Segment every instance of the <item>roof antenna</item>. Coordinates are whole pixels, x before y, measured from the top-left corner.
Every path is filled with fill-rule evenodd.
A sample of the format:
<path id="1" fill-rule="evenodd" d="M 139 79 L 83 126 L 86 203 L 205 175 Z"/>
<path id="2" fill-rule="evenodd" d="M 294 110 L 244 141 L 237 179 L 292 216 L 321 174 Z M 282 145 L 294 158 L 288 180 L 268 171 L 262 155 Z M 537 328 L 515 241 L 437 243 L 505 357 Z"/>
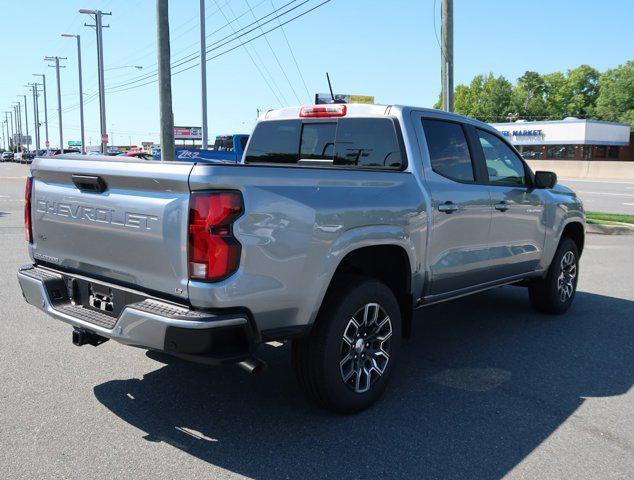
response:
<path id="1" fill-rule="evenodd" d="M 336 103 L 332 87 L 330 79 L 328 72 L 326 72 L 327 79 L 330 92 L 331 95 L 332 103 Z"/>

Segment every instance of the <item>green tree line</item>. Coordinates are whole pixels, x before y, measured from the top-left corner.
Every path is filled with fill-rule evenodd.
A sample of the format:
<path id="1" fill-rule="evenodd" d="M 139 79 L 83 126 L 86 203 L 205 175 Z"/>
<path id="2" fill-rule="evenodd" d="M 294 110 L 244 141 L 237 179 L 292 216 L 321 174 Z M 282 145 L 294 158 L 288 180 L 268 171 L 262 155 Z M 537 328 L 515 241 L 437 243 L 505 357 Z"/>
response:
<path id="1" fill-rule="evenodd" d="M 560 120 L 568 116 L 628 123 L 634 131 L 634 59 L 602 73 L 586 64 L 565 72 L 556 72 L 543 75 L 533 71 L 526 71 L 514 85 L 503 76 L 495 76 L 491 73 L 474 77 L 469 85 L 458 85 L 455 90 L 454 103 L 454 112 L 487 122 L 501 122 L 520 119 L 533 120 Z M 440 99 L 434 107 L 439 109 L 441 104 Z"/>

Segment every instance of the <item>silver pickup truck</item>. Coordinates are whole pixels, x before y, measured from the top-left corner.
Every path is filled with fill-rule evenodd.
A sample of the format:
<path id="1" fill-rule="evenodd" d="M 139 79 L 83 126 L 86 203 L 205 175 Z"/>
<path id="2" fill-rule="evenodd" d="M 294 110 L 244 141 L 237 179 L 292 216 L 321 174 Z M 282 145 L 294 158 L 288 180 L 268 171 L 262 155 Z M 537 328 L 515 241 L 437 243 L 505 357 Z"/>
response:
<path id="1" fill-rule="evenodd" d="M 584 246 L 585 214 L 581 201 L 570 189 L 557 185 L 554 173 L 531 171 L 514 148 L 492 126 L 457 115 L 416 107 L 338 104 L 289 108 L 267 112 L 258 120 L 240 165 L 221 165 L 138 161 L 126 157 L 62 156 L 35 159 L 26 186 L 25 224 L 32 263 L 21 268 L 17 276 L 26 301 L 74 327 L 72 339 L 76 345 L 98 345 L 108 339 L 205 363 L 239 363 L 250 371 L 261 368 L 255 350 L 264 342 L 290 340 L 293 363 L 299 382 L 310 399 L 337 412 L 354 412 L 366 408 L 380 396 L 395 367 L 401 339 L 409 336 L 415 309 L 507 284 L 527 286 L 531 303 L 540 311 L 556 314 L 567 312 L 575 295 L 579 259 Z"/>

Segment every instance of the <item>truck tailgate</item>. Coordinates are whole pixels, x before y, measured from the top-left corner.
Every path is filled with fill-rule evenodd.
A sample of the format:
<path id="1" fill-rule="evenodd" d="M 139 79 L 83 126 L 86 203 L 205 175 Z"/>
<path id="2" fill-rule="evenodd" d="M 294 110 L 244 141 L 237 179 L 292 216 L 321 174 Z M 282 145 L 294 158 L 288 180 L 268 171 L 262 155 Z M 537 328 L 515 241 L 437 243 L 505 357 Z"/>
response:
<path id="1" fill-rule="evenodd" d="M 33 237 L 31 252 L 35 261 L 140 288 L 186 299 L 188 278 L 187 257 L 187 232 L 189 193 L 188 178 L 194 164 L 153 162 L 103 157 L 58 157 L 36 158 L 32 166 L 33 183 L 31 204 Z"/>

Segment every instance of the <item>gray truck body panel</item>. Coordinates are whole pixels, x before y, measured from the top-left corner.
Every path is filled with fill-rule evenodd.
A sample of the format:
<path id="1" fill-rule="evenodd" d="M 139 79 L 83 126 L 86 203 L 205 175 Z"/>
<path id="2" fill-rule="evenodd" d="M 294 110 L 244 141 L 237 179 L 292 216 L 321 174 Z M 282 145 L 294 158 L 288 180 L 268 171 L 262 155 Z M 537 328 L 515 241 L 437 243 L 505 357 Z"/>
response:
<path id="1" fill-rule="evenodd" d="M 570 222 L 584 222 L 583 207 L 574 193 L 564 187 L 542 189 L 456 183 L 433 172 L 420 118 L 449 119 L 497 133 L 491 126 L 456 115 L 431 110 L 393 106 L 357 111 L 358 115 L 388 115 L 399 121 L 408 165 L 403 171 L 301 166 L 223 165 L 153 162 L 77 156 L 38 158 L 31 164 L 34 181 L 32 209 L 34 243 L 29 248 L 34 261 L 125 284 L 187 303 L 194 309 L 248 309 L 259 332 L 309 326 L 314 320 L 331 280 L 345 255 L 360 248 L 387 244 L 402 248 L 410 262 L 412 307 L 543 274 L 549 266 L 564 228 Z M 242 247 L 239 269 L 227 279 L 213 283 L 189 280 L 187 266 L 187 235 L 189 192 L 221 189 L 239 190 L 243 196 L 244 212 L 232 228 Z M 103 194 L 81 193 L 72 183 L 72 174 L 100 175 L 109 185 Z M 458 204 L 458 210 L 448 215 L 437 208 L 448 199 Z M 497 212 L 492 206 L 501 199 L 509 204 L 509 211 Z M 293 114 L 290 110 L 264 115 L 261 121 Z"/>

